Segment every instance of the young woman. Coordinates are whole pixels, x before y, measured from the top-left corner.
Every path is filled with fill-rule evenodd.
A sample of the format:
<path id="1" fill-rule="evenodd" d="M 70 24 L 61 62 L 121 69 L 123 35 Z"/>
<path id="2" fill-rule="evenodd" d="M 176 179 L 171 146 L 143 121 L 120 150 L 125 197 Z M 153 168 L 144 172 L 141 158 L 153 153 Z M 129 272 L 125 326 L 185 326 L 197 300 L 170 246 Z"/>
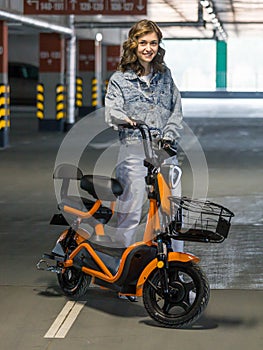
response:
<path id="1" fill-rule="evenodd" d="M 126 122 L 132 125 L 136 124 L 135 120 L 142 120 L 148 125 L 162 130 L 164 139 L 171 142 L 176 142 L 179 137 L 179 131 L 182 127 L 182 113 L 180 93 L 174 83 L 169 69 L 163 62 L 165 51 L 161 46 L 162 34 L 157 24 L 149 20 L 141 20 L 130 29 L 128 38 L 123 44 L 123 52 L 118 70 L 111 76 L 108 86 L 105 102 L 106 123 L 118 130 L 118 124 Z M 143 164 L 144 154 L 140 131 L 135 129 L 122 129 L 119 133 L 121 143 L 116 174 L 117 178 L 124 187 L 124 191 L 118 202 L 117 227 L 117 234 L 118 242 L 124 246 L 128 246 L 135 242 L 135 233 L 141 219 L 142 208 L 145 196 L 145 181 L 146 169 Z M 183 249 L 183 242 L 173 242 L 173 249 L 179 251 Z M 177 163 L 176 156 L 167 160 L 166 162 Z M 181 190 L 179 185 L 175 195 L 181 195 Z"/>

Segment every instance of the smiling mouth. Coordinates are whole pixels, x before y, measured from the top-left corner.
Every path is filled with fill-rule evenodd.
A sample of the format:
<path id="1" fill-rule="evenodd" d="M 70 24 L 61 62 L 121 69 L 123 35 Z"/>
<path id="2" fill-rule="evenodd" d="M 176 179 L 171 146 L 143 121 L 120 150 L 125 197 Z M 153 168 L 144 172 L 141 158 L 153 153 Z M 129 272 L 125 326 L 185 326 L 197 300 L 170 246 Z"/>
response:
<path id="1" fill-rule="evenodd" d="M 146 57 L 152 57 L 153 53 L 144 53 L 143 55 Z"/>

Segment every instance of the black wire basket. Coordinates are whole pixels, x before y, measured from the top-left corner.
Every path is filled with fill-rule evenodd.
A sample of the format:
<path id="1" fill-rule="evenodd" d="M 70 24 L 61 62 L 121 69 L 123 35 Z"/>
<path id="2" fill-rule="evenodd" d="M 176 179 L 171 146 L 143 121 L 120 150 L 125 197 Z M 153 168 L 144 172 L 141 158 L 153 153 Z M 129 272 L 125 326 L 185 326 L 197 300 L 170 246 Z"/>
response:
<path id="1" fill-rule="evenodd" d="M 210 243 L 221 243 L 227 238 L 231 224 L 231 220 L 234 215 L 230 210 L 218 204 L 208 201 L 195 200 L 185 197 L 180 198 L 176 197 L 170 197 L 172 214 L 172 220 L 170 227 L 173 238 L 180 240 Z"/>

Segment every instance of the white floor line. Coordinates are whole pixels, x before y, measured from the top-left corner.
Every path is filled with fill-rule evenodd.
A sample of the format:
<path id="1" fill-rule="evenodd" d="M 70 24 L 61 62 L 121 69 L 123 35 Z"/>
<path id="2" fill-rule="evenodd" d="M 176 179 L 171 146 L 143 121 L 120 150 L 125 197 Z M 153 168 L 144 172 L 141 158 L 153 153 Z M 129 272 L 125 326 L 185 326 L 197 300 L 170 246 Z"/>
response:
<path id="1" fill-rule="evenodd" d="M 68 301 L 63 308 L 45 335 L 44 338 L 65 338 L 66 335 L 72 326 L 77 317 L 82 309 L 86 303 L 86 301 L 82 301 L 76 302 L 72 301 Z"/>

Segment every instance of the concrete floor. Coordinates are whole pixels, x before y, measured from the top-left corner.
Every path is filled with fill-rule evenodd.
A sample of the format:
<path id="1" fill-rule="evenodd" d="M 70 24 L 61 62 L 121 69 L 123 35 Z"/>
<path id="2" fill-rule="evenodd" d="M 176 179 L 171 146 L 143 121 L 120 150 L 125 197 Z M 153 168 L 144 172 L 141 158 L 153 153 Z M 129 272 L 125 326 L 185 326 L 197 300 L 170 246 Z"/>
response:
<path id="1" fill-rule="evenodd" d="M 231 109 L 231 101 L 210 101 L 186 102 L 185 120 L 197 136 L 205 154 L 209 174 L 208 197 L 234 211 L 235 216 L 229 237 L 224 243 L 209 245 L 190 243 L 185 244 L 188 250 L 201 257 L 201 263 L 207 274 L 212 289 L 210 302 L 204 315 L 191 329 L 173 330 L 157 327 L 146 314 L 141 301 L 136 304 L 117 299 L 114 293 L 94 288 L 83 298 L 83 308 L 64 338 L 45 338 L 46 333 L 68 301 L 60 293 L 54 274 L 36 271 L 35 265 L 42 253 L 50 250 L 58 235 L 58 228 L 48 226 L 50 217 L 56 210 L 56 200 L 52 177 L 53 170 L 59 148 L 65 135 L 58 133 L 37 132 L 37 123 L 32 112 L 17 108 L 14 112 L 11 122 L 10 147 L 0 151 L 1 207 L 0 254 L 1 258 L 0 291 L 0 350 L 63 349 L 107 349 L 114 350 L 139 348 L 146 349 L 174 349 L 182 345 L 186 349 L 221 349 L 260 350 L 263 345 L 263 298 L 262 243 L 263 226 L 262 218 L 263 188 L 262 171 L 263 149 L 262 130 L 263 122 L 261 106 L 250 108 L 249 101 L 239 104 L 235 100 Z M 183 184 L 184 193 L 191 192 L 192 177 L 189 165 L 182 150 Z M 98 147 L 92 151 L 94 159 L 101 151 Z M 211 110 L 217 112 L 211 119 Z"/>

